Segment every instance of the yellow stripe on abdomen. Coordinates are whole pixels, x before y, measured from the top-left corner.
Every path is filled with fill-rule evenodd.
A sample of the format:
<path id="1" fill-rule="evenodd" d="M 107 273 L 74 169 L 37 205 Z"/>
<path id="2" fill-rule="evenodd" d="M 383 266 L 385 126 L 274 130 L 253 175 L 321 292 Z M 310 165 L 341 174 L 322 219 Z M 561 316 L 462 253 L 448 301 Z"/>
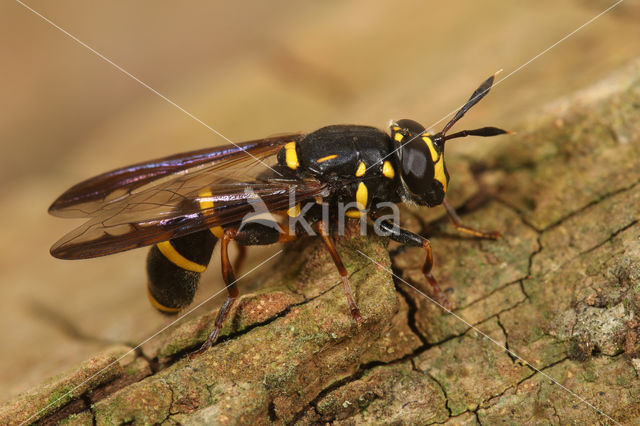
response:
<path id="1" fill-rule="evenodd" d="M 177 266 L 185 270 L 201 273 L 206 270 L 206 266 L 199 264 L 188 259 L 183 256 L 172 246 L 169 240 L 156 244 L 156 245 L 160 252 L 171 262 Z"/>
<path id="2" fill-rule="evenodd" d="M 178 308 L 168 307 L 163 305 L 152 295 L 148 284 L 147 286 L 147 295 L 150 302 L 156 309 L 162 312 L 169 314 L 171 314 L 179 312 L 182 308 Z"/>

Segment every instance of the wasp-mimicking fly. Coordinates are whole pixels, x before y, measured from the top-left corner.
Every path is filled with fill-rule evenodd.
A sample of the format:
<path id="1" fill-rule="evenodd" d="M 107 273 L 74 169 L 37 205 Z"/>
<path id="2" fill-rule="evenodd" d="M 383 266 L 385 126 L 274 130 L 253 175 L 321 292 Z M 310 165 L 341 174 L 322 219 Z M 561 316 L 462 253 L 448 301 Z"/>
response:
<path id="1" fill-rule="evenodd" d="M 350 312 L 356 323 L 363 321 L 347 279 L 347 271 L 331 240 L 328 223 L 337 220 L 338 203 L 355 202 L 356 207 L 346 211 L 346 217 L 379 219 L 378 202 L 396 203 L 409 202 L 430 207 L 442 204 L 456 228 L 479 237 L 495 238 L 500 234 L 477 231 L 463 225 L 453 209 L 445 200 L 449 179 L 444 159 L 444 148 L 447 140 L 468 136 L 492 136 L 509 133 L 499 128 L 487 127 L 446 134 L 463 115 L 489 92 L 494 80 L 494 75 L 479 86 L 468 101 L 438 133 L 431 135 L 417 122 L 405 119 L 392 123 L 388 134 L 374 127 L 355 125 L 331 125 L 307 134 L 293 134 L 256 140 L 235 145 L 187 152 L 110 171 L 77 184 L 61 195 L 48 209 L 51 214 L 64 217 L 86 217 L 87 222 L 58 241 L 51 249 L 52 256 L 64 259 L 91 258 L 151 245 L 147 261 L 149 299 L 155 308 L 166 314 L 175 314 L 192 302 L 201 275 L 209 263 L 215 244 L 220 240 L 223 278 L 229 295 L 219 312 L 213 329 L 199 351 L 204 351 L 215 343 L 229 311 L 238 295 L 233 268 L 228 255 L 229 242 L 234 241 L 241 247 L 291 241 L 307 232 L 299 223 L 291 229 L 276 223 L 254 222 L 243 223 L 243 218 L 254 211 L 254 202 L 257 198 L 267 210 L 284 218 L 301 216 L 324 241 L 341 276 Z M 436 298 L 445 299 L 431 273 L 433 262 L 431 246 L 426 238 L 406 230 L 389 220 L 378 220 L 379 226 L 391 239 L 406 245 L 425 248 L 426 256 L 423 272 Z M 321 213 L 328 208 L 329 218 Z"/>

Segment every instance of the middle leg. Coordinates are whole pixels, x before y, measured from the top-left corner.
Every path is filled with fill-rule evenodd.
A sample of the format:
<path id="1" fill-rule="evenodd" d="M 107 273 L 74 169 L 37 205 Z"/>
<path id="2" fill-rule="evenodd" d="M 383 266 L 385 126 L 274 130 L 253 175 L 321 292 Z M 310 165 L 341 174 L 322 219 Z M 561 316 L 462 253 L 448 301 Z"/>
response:
<path id="1" fill-rule="evenodd" d="M 334 262 L 342 279 L 345 296 L 346 296 L 351 315 L 358 325 L 362 323 L 364 320 L 354 299 L 352 290 L 348 278 L 348 273 L 343 263 L 330 238 L 327 227 L 327 223 L 321 220 L 313 224 L 314 231 L 315 231 L 319 234 L 333 259 Z"/>
<path id="2" fill-rule="evenodd" d="M 402 244 L 415 247 L 422 247 L 426 252 L 426 256 L 422 271 L 431 288 L 434 297 L 438 303 L 448 310 L 451 310 L 452 306 L 436 280 L 431 273 L 433 262 L 432 248 L 429 240 L 419 235 L 404 229 L 386 220 L 383 220 L 378 223 L 383 231 L 393 240 Z"/>

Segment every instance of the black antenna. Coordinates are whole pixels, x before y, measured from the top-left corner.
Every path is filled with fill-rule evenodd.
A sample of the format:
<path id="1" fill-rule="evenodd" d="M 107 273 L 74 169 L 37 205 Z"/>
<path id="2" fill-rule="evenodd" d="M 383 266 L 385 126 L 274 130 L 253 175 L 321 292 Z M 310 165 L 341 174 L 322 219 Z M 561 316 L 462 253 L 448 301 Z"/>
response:
<path id="1" fill-rule="evenodd" d="M 484 127 L 477 129 L 469 130 L 465 130 L 443 137 L 445 141 L 450 139 L 469 136 L 478 136 L 487 137 L 494 136 L 502 134 L 511 134 L 513 133 L 499 128 L 493 127 Z"/>
<path id="2" fill-rule="evenodd" d="M 500 70 L 486 80 L 475 90 L 470 98 L 448 123 L 444 126 L 443 130 L 439 133 L 443 141 L 454 138 L 470 136 L 481 136 L 486 137 L 504 134 L 510 134 L 510 132 L 494 127 L 486 127 L 470 130 L 464 130 L 456 133 L 449 136 L 445 136 L 448 130 L 459 120 L 464 116 L 466 112 L 479 102 L 490 90 L 493 84 L 496 75 L 502 71 Z"/>

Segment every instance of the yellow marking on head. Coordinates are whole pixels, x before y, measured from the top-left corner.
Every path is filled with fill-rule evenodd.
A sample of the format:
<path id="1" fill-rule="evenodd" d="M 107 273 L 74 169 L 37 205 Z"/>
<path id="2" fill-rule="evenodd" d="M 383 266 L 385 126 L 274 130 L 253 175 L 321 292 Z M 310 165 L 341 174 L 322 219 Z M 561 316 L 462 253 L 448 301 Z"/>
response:
<path id="1" fill-rule="evenodd" d="M 285 160 L 288 167 L 295 170 L 299 167 L 299 163 L 297 154 L 296 149 L 296 142 L 290 142 L 284 145 L 285 151 Z"/>
<path id="2" fill-rule="evenodd" d="M 434 163 L 438 160 L 439 156 L 438 152 L 436 150 L 430 137 L 425 135 L 426 136 L 422 136 L 423 141 L 425 142 L 428 147 L 431 154 L 432 160 Z"/>
<path id="3" fill-rule="evenodd" d="M 400 130 L 400 127 L 396 126 L 393 126 L 391 127 L 393 131 L 397 131 L 396 132 Z"/>
<path id="4" fill-rule="evenodd" d="M 383 165 L 382 172 L 384 176 L 390 179 L 392 179 L 395 177 L 395 173 L 394 169 L 392 165 L 389 161 L 384 161 Z"/>
<path id="5" fill-rule="evenodd" d="M 214 203 L 212 198 L 213 196 L 210 190 L 204 190 L 199 193 L 199 202 L 201 210 L 214 209 Z M 221 226 L 216 226 L 211 228 L 210 227 L 210 231 L 217 239 L 222 239 L 224 232 Z"/>
<path id="6" fill-rule="evenodd" d="M 302 204 L 298 203 L 296 205 L 292 207 L 287 210 L 287 215 L 290 217 L 296 217 L 300 215 L 301 209 L 301 205 Z"/>
<path id="7" fill-rule="evenodd" d="M 356 194 L 356 202 L 358 205 L 358 209 L 361 210 L 365 210 L 367 204 L 368 198 L 368 190 L 366 185 L 362 182 L 360 182 L 357 189 Z"/>
<path id="8" fill-rule="evenodd" d="M 358 210 L 352 209 L 345 212 L 345 215 L 350 218 L 354 218 L 356 219 L 361 217 L 361 212 Z"/>
<path id="9" fill-rule="evenodd" d="M 317 163 L 321 163 L 338 157 L 339 156 L 335 154 L 331 154 L 333 155 L 330 155 L 320 158 L 316 160 Z"/>
<path id="10" fill-rule="evenodd" d="M 181 310 L 181 308 L 177 308 L 167 307 L 163 305 L 155 299 L 155 298 L 151 293 L 149 289 L 149 285 L 147 285 L 147 295 L 150 302 L 156 309 L 162 312 L 170 314 L 177 313 Z"/>
<path id="11" fill-rule="evenodd" d="M 206 270 L 206 266 L 199 264 L 188 259 L 183 256 L 171 245 L 170 241 L 166 241 L 156 244 L 159 250 L 169 261 L 173 263 L 177 266 L 181 268 L 189 271 L 201 273 Z"/>
<path id="12" fill-rule="evenodd" d="M 447 181 L 446 176 L 444 170 L 444 160 L 443 155 L 439 154 L 435 148 L 431 139 L 427 136 L 423 136 L 422 139 L 427 145 L 434 163 L 434 179 L 440 182 L 442 186 L 445 194 L 447 190 Z"/>
<path id="13" fill-rule="evenodd" d="M 446 194 L 447 188 L 447 181 L 446 176 L 444 172 L 444 163 L 442 158 L 435 164 L 434 177 L 435 179 L 441 183 L 443 187 L 443 190 Z"/>
<path id="14" fill-rule="evenodd" d="M 356 177 L 361 177 L 365 174 L 366 170 L 366 166 L 364 162 L 361 161 L 358 166 L 356 171 L 355 174 Z"/>
<path id="15" fill-rule="evenodd" d="M 398 142 L 401 142 L 403 140 L 404 136 L 404 135 L 398 132 L 394 134 L 394 140 Z"/>
<path id="16" fill-rule="evenodd" d="M 316 204 L 322 204 L 323 202 L 323 197 L 319 196 L 316 196 L 315 199 Z"/>

